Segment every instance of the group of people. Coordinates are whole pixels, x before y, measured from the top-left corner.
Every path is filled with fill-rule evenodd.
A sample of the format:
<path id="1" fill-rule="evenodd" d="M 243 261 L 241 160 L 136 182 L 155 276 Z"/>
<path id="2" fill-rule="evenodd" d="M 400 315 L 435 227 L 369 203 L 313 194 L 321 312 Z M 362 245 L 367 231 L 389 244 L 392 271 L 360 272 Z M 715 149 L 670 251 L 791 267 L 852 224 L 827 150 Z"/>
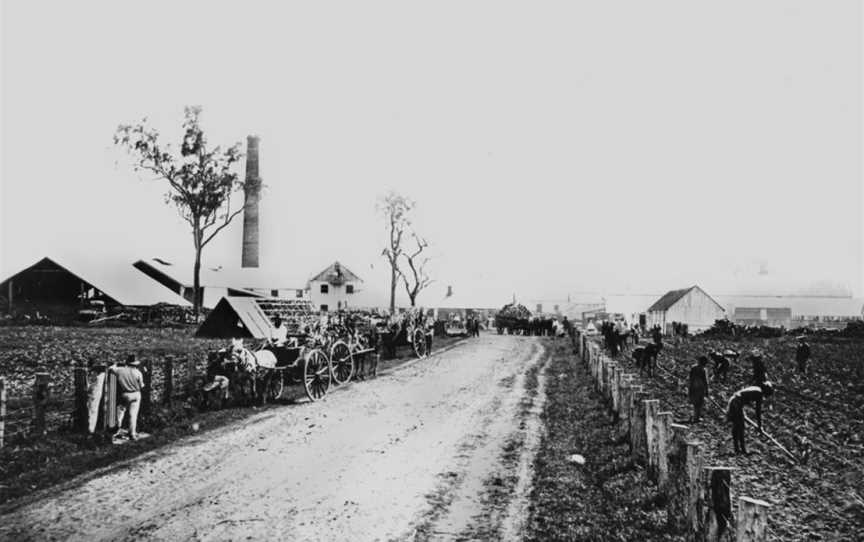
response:
<path id="1" fill-rule="evenodd" d="M 726 420 L 731 424 L 734 453 L 747 454 L 745 435 L 746 417 L 744 407 L 751 404 L 754 409 L 756 427 L 763 432 L 762 413 L 763 401 L 773 395 L 775 386 L 769 379 L 764 356 L 761 351 L 754 349 L 748 356 L 752 369 L 749 383 L 735 392 L 728 401 L 726 409 Z M 688 398 L 693 407 L 693 422 L 701 420 L 704 403 L 709 394 L 709 381 L 707 369 L 710 357 L 702 355 L 690 369 L 688 380 Z M 709 353 L 714 363 L 714 379 L 725 379 L 729 368 L 730 358 L 737 359 L 738 352 L 730 350 L 722 353 L 714 351 Z M 796 370 L 801 375 L 806 375 L 811 352 L 810 346 L 806 341 L 804 336 L 798 336 L 795 354 Z"/>

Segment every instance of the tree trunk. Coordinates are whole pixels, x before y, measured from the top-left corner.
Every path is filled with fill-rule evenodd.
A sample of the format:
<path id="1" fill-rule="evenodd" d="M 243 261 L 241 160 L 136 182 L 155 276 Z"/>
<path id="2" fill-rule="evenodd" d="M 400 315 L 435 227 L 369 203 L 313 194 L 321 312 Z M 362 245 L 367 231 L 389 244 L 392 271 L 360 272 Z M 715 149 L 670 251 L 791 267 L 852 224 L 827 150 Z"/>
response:
<path id="1" fill-rule="evenodd" d="M 391 276 L 390 299 L 390 312 L 392 315 L 395 311 L 395 294 L 397 282 L 396 264 L 393 262 L 391 262 Z"/>
<path id="2" fill-rule="evenodd" d="M 200 314 L 201 305 L 202 298 L 201 294 L 200 281 L 201 255 L 201 250 L 200 246 L 196 246 L 193 281 L 193 310 L 196 317 Z"/>

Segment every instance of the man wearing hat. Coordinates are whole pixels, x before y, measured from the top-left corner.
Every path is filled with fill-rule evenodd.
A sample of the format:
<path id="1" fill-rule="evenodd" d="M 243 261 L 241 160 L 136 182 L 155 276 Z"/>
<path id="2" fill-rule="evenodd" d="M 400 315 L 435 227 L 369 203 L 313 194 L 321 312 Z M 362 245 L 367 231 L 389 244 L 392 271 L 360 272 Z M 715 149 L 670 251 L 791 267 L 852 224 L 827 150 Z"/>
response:
<path id="1" fill-rule="evenodd" d="M 809 344 L 805 341 L 805 337 L 802 335 L 797 337 L 798 343 L 796 350 L 796 358 L 797 370 L 799 374 L 806 375 L 807 373 L 807 364 L 811 354 L 811 350 Z"/>
<path id="2" fill-rule="evenodd" d="M 701 420 L 705 399 L 709 392 L 706 366 L 708 362 L 708 358 L 703 355 L 698 358 L 698 362 L 691 367 L 688 382 L 688 391 L 689 399 L 694 408 L 693 423 Z"/>
<path id="3" fill-rule="evenodd" d="M 727 408 L 727 421 L 732 422 L 732 432 L 734 452 L 746 455 L 745 430 L 745 418 L 744 407 L 751 402 L 755 408 L 755 415 L 758 428 L 762 432 L 762 404 L 765 397 L 770 397 L 773 393 L 773 384 L 767 380 L 758 386 L 749 386 L 741 389 L 731 396 Z"/>
<path id="4" fill-rule="evenodd" d="M 139 368 L 140 363 L 134 354 L 129 354 L 124 366 L 111 365 L 108 371 L 116 375 L 119 398 L 117 409 L 117 431 L 114 436 L 119 435 L 127 407 L 129 411 L 129 435 L 131 440 L 137 440 L 138 436 L 137 429 L 137 419 L 141 401 L 141 391 L 144 385 L 143 376 Z"/>

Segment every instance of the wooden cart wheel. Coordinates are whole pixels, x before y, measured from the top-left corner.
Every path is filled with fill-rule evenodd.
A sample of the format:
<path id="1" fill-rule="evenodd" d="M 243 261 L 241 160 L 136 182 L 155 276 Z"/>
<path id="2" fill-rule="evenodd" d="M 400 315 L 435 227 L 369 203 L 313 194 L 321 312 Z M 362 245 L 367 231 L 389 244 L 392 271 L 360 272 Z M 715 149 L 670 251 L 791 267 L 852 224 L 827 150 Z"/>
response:
<path id="1" fill-rule="evenodd" d="M 331 354 L 330 358 L 333 371 L 333 380 L 338 384 L 344 384 L 350 381 L 354 373 L 354 362 L 352 353 L 350 347 L 343 341 L 339 339 L 331 348 Z"/>
<path id="2" fill-rule="evenodd" d="M 425 335 L 424 330 L 419 328 L 414 330 L 412 337 L 412 342 L 413 348 L 415 353 L 418 358 L 422 358 L 426 356 L 427 352 L 426 345 L 426 339 Z"/>
<path id="3" fill-rule="evenodd" d="M 316 348 L 307 355 L 304 361 L 304 385 L 306 393 L 311 401 L 315 401 L 323 397 L 329 389 L 331 384 L 331 366 L 329 360 L 322 350 Z"/>
<path id="4" fill-rule="evenodd" d="M 282 371 L 273 371 L 269 376 L 268 388 L 267 388 L 269 400 L 276 401 L 281 397 L 284 390 L 284 375 Z"/>

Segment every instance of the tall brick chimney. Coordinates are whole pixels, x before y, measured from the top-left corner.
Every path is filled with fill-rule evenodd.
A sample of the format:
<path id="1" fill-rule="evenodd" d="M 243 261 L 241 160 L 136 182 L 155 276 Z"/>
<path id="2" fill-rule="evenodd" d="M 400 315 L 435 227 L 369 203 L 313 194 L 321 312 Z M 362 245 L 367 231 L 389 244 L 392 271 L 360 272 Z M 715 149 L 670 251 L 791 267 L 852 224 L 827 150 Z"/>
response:
<path id="1" fill-rule="evenodd" d="M 259 137 L 250 135 L 247 139 L 245 186 L 244 191 L 245 195 L 243 229 L 242 268 L 257 268 L 259 264 L 259 205 L 261 181 L 259 174 Z"/>

